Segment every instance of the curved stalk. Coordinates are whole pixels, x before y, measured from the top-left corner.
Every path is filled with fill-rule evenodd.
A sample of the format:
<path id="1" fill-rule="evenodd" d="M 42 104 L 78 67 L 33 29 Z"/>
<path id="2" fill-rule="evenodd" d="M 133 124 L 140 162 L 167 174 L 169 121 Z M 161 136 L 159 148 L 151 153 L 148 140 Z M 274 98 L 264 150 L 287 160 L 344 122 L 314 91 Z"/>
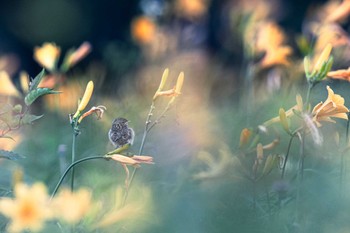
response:
<path id="1" fill-rule="evenodd" d="M 71 169 L 75 169 L 74 168 L 76 165 L 89 160 L 100 159 L 109 159 L 104 156 L 92 156 L 84 158 L 78 160 L 70 165 L 65 171 L 58 182 L 51 196 L 50 200 L 54 197 L 63 181 L 66 176 Z"/>

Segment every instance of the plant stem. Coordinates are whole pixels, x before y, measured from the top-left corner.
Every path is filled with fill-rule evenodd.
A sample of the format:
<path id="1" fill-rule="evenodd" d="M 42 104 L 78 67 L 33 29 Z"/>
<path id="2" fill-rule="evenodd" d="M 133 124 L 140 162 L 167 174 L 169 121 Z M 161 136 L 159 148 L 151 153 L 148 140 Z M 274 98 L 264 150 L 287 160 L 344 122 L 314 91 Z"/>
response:
<path id="1" fill-rule="evenodd" d="M 288 144 L 287 151 L 285 158 L 284 162 L 283 160 L 283 164 L 281 178 L 282 179 L 284 178 L 285 170 L 287 162 L 289 156 L 292 143 L 293 140 L 295 136 L 295 132 L 294 134 L 292 134 Z"/>
<path id="2" fill-rule="evenodd" d="M 72 165 L 75 161 L 75 152 L 76 142 L 76 138 L 78 134 L 76 133 L 75 129 L 72 130 L 74 130 L 73 134 L 72 143 L 72 152 L 71 163 Z M 74 179 L 75 171 L 73 166 L 71 176 L 71 190 L 73 193 L 74 189 Z"/>
<path id="3" fill-rule="evenodd" d="M 314 84 L 313 83 L 309 83 L 306 97 L 306 103 L 305 101 L 306 106 L 308 106 L 310 99 L 310 97 L 311 91 L 314 86 Z"/>
<path id="4" fill-rule="evenodd" d="M 151 122 L 151 118 L 153 114 L 153 112 L 155 108 L 154 102 L 153 100 L 146 120 L 144 131 L 141 143 L 138 154 L 141 155 L 144 147 L 148 132 L 149 132 L 149 126 Z M 137 168 L 138 167 L 134 167 L 130 178 L 128 187 L 126 189 L 122 206 L 124 206 L 126 202 L 131 184 L 136 174 Z"/>
<path id="5" fill-rule="evenodd" d="M 83 158 L 79 160 L 76 161 L 69 166 L 65 171 L 58 182 L 52 194 L 50 199 L 52 199 L 54 197 L 63 181 L 66 176 L 71 169 L 75 169 L 74 168 L 76 165 L 89 160 L 100 159 L 108 159 L 104 156 L 91 156 L 89 157 Z"/>

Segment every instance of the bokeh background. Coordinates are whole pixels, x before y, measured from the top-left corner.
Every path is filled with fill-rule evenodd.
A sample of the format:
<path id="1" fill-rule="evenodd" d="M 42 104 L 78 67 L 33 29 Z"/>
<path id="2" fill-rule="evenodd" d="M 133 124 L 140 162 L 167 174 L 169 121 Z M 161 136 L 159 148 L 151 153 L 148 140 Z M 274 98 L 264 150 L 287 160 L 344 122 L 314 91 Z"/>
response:
<path id="1" fill-rule="evenodd" d="M 63 52 L 86 41 L 92 45 L 92 52 L 64 75 L 65 80 L 60 85 L 61 95 L 40 99 L 31 109 L 32 113 L 45 116 L 32 125 L 24 127 L 12 136 L 17 140 L 1 143 L 3 149 L 11 150 L 26 157 L 17 161 L 2 161 L 0 181 L 4 190 L 11 188 L 13 174 L 18 170 L 23 171 L 23 179 L 28 183 L 43 181 L 51 191 L 70 160 L 72 133 L 67 114 L 74 112 L 88 80 L 95 81 L 95 90 L 90 106 L 105 105 L 107 110 L 99 122 L 94 117 L 84 120 L 77 142 L 77 158 L 103 154 L 113 149 L 108 140 L 107 133 L 115 117 L 126 117 L 137 135 L 130 153 L 137 153 L 152 98 L 165 68 L 170 70 L 167 87 L 172 88 L 180 71 L 185 73 L 184 87 L 174 106 L 151 132 L 145 144 L 144 153 L 154 157 L 155 165 L 142 165 L 131 187 L 130 201 L 141 200 L 146 207 L 143 212 L 126 222 L 118 223 L 98 232 L 150 232 L 238 232 L 243 233 L 266 232 L 329 232 L 344 233 L 349 231 L 349 199 L 339 192 L 338 158 L 331 157 L 337 148 L 332 141 L 326 142 L 322 148 L 311 146 L 307 149 L 312 154 L 306 164 L 311 174 L 304 184 L 305 192 L 300 206 L 295 206 L 296 188 L 292 183 L 296 178 L 292 174 L 298 159 L 293 157 L 287 183 L 271 176 L 256 184 L 245 177 L 247 173 L 239 160 L 240 153 L 238 147 L 241 130 L 246 127 L 254 128 L 278 114 L 280 106 L 287 108 L 295 104 L 295 94 L 306 90 L 301 67 L 303 56 L 318 51 L 311 49 L 316 44 L 317 36 L 310 25 L 326 17 L 322 10 L 329 1 L 299 1 L 183 0 L 122 0 L 116 1 L 48 0 L 19 1 L 0 1 L 0 64 L 11 76 L 15 84 L 19 87 L 19 78 L 23 71 L 33 77 L 43 69 L 33 58 L 34 48 L 53 41 Z M 76 168 L 77 186 L 91 188 L 95 200 L 101 200 L 104 206 L 112 205 L 115 188 L 124 184 L 124 170 L 118 164 L 95 161 Z M 264 63 L 264 53 L 247 52 L 256 42 L 246 34 L 249 17 L 256 14 L 257 21 L 270 20 L 281 28 L 285 42 L 293 51 L 288 62 L 281 58 L 273 63 Z M 347 68 L 349 59 L 348 24 L 346 19 L 339 27 L 345 42 L 336 51 L 334 67 Z M 265 135 L 264 142 L 268 143 L 277 137 L 281 142 L 273 153 L 284 154 L 288 141 L 278 129 Z M 349 97 L 347 83 L 340 85 L 338 81 L 330 81 L 345 98 Z M 325 84 L 316 87 L 312 101 L 326 95 Z M 167 104 L 166 100 L 157 102 L 155 115 L 160 113 Z M 251 65 L 259 67 L 252 80 L 248 78 Z M 305 212 L 303 220 L 295 216 L 296 208 Z M 343 131 L 347 122 L 341 122 L 334 127 Z M 325 131 L 330 135 L 336 130 L 325 127 Z M 280 31 L 268 31 L 272 36 L 279 35 Z M 291 152 L 298 153 L 297 146 Z M 346 184 L 343 193 L 350 188 Z M 272 174 L 279 174 L 277 168 Z"/>

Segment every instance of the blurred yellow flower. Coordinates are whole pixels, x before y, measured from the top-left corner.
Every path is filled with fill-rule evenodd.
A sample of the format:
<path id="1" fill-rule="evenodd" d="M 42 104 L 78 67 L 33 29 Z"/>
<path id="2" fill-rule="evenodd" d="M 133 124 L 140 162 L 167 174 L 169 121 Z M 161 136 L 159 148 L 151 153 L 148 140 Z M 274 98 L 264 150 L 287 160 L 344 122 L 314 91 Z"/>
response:
<path id="1" fill-rule="evenodd" d="M 41 230 L 45 221 L 51 219 L 53 215 L 48 205 L 49 198 L 48 197 L 46 187 L 41 183 L 37 183 L 30 187 L 22 183 L 16 185 L 14 191 L 15 199 L 7 198 L 2 198 L 0 201 L 0 212 L 7 217 L 11 219 L 11 222 L 8 227 L 8 232 L 20 232 L 24 230 L 37 231 Z"/>
<path id="2" fill-rule="evenodd" d="M 19 91 L 17 89 L 12 82 L 10 77 L 7 72 L 3 71 L 0 71 L 0 95 L 11 96 L 19 97 L 20 95 Z"/>
<path id="3" fill-rule="evenodd" d="M 35 47 L 34 50 L 34 59 L 43 67 L 51 71 L 55 70 L 56 69 L 56 65 L 60 55 L 60 48 L 53 43 L 45 43 L 40 47 Z"/>
<path id="4" fill-rule="evenodd" d="M 347 69 L 342 69 L 334 71 L 331 71 L 327 73 L 327 76 L 334 79 L 338 79 L 343 80 L 350 81 L 350 67 Z"/>
<path id="5" fill-rule="evenodd" d="M 131 26 L 131 33 L 134 40 L 141 44 L 149 44 L 154 39 L 157 27 L 156 25 L 149 17 L 145 16 L 139 16 L 132 21 Z"/>
<path id="6" fill-rule="evenodd" d="M 344 98 L 337 94 L 334 94 L 333 90 L 328 86 L 327 85 L 328 96 L 325 102 L 321 102 L 314 107 L 312 111 L 313 120 L 319 128 L 321 125 L 320 121 L 332 122 L 335 123 L 335 122 L 331 117 L 339 118 L 343 119 L 348 120 L 348 115 L 346 114 L 350 111 L 349 110 L 345 105 L 344 107 Z"/>
<path id="7" fill-rule="evenodd" d="M 65 221 L 68 223 L 76 223 L 82 219 L 87 214 L 90 209 L 91 205 L 91 192 L 85 189 L 80 189 L 72 193 L 69 189 L 63 189 L 52 201 L 52 205 L 55 216 L 56 217 Z"/>

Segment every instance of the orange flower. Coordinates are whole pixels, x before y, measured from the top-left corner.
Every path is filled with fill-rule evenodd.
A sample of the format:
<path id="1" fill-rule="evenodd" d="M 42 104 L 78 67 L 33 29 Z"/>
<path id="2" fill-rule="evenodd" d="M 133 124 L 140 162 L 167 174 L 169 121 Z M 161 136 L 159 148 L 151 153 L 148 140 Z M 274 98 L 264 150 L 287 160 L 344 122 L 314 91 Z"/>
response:
<path id="1" fill-rule="evenodd" d="M 156 26 L 154 22 L 148 17 L 144 16 L 140 16 L 132 21 L 131 28 L 132 37 L 133 37 L 135 41 L 139 42 L 141 44 L 149 44 L 154 38 L 156 30 Z"/>
<path id="2" fill-rule="evenodd" d="M 267 68 L 276 65 L 289 65 L 288 56 L 292 54 L 292 51 L 291 47 L 283 45 L 285 40 L 285 36 L 283 32 L 279 26 L 275 23 L 271 21 L 267 21 L 260 24 L 257 32 L 256 49 L 259 52 L 264 52 L 266 53 L 264 57 L 261 62 L 261 66 Z"/>
<path id="3" fill-rule="evenodd" d="M 335 122 L 331 117 L 339 118 L 343 119 L 348 120 L 348 115 L 346 114 L 350 111 L 349 110 L 345 105 L 344 107 L 344 98 L 337 94 L 334 94 L 333 90 L 328 86 L 327 85 L 328 95 L 328 96 L 325 102 L 321 102 L 314 107 L 312 111 L 313 120 L 319 128 L 321 125 L 320 121 Z"/>
<path id="4" fill-rule="evenodd" d="M 267 50 L 265 55 L 261 62 L 261 66 L 267 68 L 276 65 L 283 65 L 288 66 L 290 63 L 288 59 L 288 56 L 292 54 L 292 49 L 288 46 L 282 46 L 274 49 Z"/>
<path id="5" fill-rule="evenodd" d="M 331 71 L 327 73 L 327 76 L 334 79 L 339 79 L 343 80 L 350 81 L 350 66 L 348 69 L 344 69 L 333 71 Z"/>
<path id="6" fill-rule="evenodd" d="M 88 55 L 91 51 L 92 47 L 90 43 L 88 42 L 83 42 L 85 43 L 81 44 L 79 48 L 68 53 L 67 53 L 63 66 L 66 70 L 72 67 L 81 60 Z"/>

